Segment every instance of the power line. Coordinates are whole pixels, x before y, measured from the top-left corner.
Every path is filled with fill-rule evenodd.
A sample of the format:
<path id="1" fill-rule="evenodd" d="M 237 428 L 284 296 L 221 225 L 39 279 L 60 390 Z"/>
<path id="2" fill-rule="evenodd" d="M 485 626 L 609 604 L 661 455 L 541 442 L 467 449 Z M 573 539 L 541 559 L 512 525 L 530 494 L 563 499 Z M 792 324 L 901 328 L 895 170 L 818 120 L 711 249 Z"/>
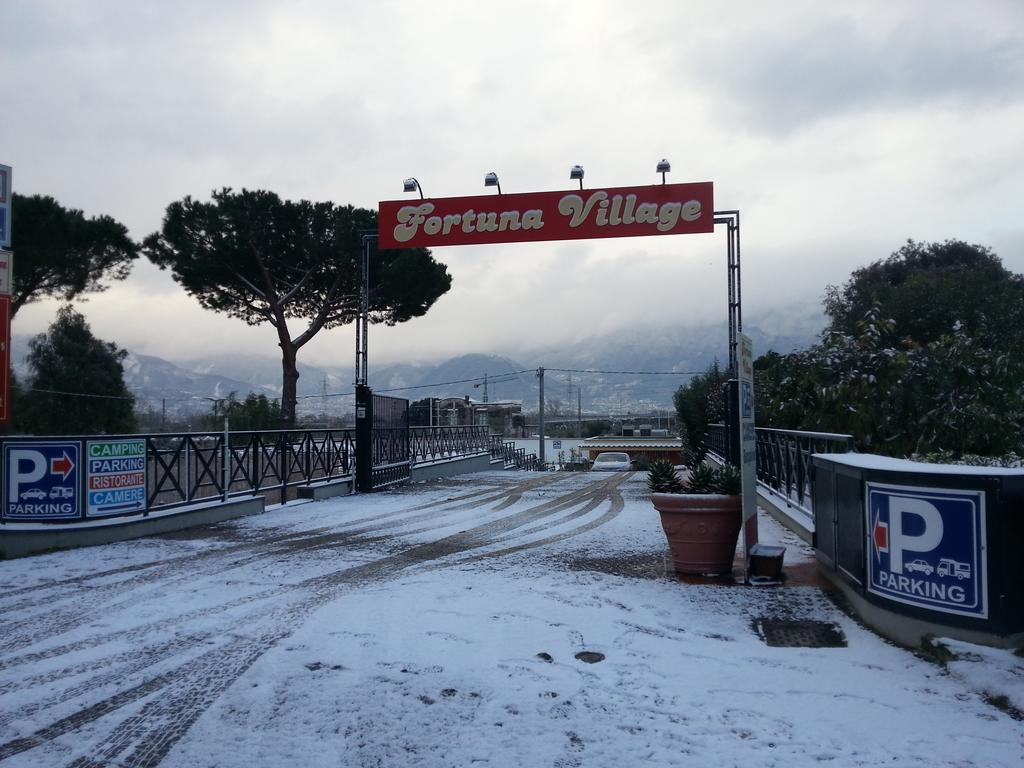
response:
<path id="1" fill-rule="evenodd" d="M 73 392 L 36 388 L 26 388 L 27 391 L 66 396 L 84 397 L 104 399 L 147 401 L 187 402 L 199 399 L 208 399 L 203 396 L 193 396 L 174 398 L 165 398 L 134 396 L 120 396 Z M 636 375 L 687 376 L 700 375 L 704 371 L 611 371 L 587 369 L 544 368 L 549 372 L 612 375 Z M 377 393 L 411 391 L 467 383 L 484 382 L 485 376 L 478 377 L 402 387 L 374 389 Z M 323 391 L 321 394 L 297 396 L 295 400 L 353 397 L 355 392 L 327 393 Z M 525 374 L 535 373 L 537 369 L 525 369 L 503 373 L 489 381 L 500 383 L 515 380 L 507 377 L 513 377 Z M 279 400 L 280 396 L 268 398 L 268 400 Z"/>
<path id="2" fill-rule="evenodd" d="M 483 382 L 484 376 L 466 379 L 449 381 L 402 387 L 378 389 L 372 389 L 376 393 L 408 391 L 465 383 Z M 349 392 L 345 393 L 330 393 L 326 394 L 300 396 L 296 399 L 304 399 L 330 397 L 339 397 L 354 396 L 355 392 Z M 517 375 L 525 373 L 533 373 L 533 368 L 502 375 Z"/>
<path id="3" fill-rule="evenodd" d="M 86 393 L 79 393 L 37 388 L 26 388 L 26 391 L 57 395 L 94 398 L 103 399 L 126 400 L 138 400 L 138 398 L 131 396 L 120 396 Z"/>
<path id="4" fill-rule="evenodd" d="M 429 384 L 415 386 L 384 389 L 376 389 L 375 392 L 393 392 L 427 388 L 455 384 L 475 382 L 483 381 L 483 377 L 476 377 L 474 378 Z M 531 369 L 513 372 L 515 374 L 531 373 L 535 371 Z M 513 375 L 511 374 L 502 374 L 505 375 Z"/>
<path id="5" fill-rule="evenodd" d="M 551 368 L 545 367 L 546 371 L 556 372 L 577 373 L 593 374 L 616 375 L 667 375 L 671 376 L 682 375 L 700 375 L 705 371 L 609 371 L 586 369 L 571 369 Z"/>

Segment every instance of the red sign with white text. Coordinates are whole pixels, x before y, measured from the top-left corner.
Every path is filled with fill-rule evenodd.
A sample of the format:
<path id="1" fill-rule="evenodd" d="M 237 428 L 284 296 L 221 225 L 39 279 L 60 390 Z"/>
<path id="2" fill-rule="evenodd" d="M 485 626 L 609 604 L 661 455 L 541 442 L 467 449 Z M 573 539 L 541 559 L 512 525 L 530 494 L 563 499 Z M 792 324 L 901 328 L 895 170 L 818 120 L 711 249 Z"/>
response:
<path id="1" fill-rule="evenodd" d="M 10 295 L 0 295 L 0 344 L 2 348 L 0 352 L 0 425 L 8 425 L 10 418 L 9 398 L 10 392 L 10 334 L 11 326 L 10 319 L 11 299 Z"/>
<path id="2" fill-rule="evenodd" d="M 661 235 L 714 232 L 713 182 L 701 182 L 585 190 L 390 201 L 379 202 L 378 247 L 383 249 Z"/>

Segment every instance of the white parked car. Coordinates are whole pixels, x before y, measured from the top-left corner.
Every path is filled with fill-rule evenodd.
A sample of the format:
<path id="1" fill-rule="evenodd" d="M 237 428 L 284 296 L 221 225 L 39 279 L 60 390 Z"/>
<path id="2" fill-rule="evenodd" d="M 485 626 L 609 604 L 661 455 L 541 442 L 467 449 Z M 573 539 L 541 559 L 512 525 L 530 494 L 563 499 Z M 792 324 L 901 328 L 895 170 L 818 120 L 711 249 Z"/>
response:
<path id="1" fill-rule="evenodd" d="M 632 463 L 628 454 L 617 452 L 601 452 L 595 459 L 591 468 L 592 471 L 627 471 L 632 469 Z"/>

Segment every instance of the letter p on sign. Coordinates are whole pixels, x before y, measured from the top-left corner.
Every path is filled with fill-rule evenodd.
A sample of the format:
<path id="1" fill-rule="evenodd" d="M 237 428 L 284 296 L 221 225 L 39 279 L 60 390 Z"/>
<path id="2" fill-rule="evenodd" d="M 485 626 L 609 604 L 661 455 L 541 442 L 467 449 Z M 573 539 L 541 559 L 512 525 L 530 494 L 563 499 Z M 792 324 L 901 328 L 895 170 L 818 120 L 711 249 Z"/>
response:
<path id="1" fill-rule="evenodd" d="M 21 485 L 36 482 L 42 479 L 47 471 L 47 459 L 40 451 L 28 449 L 11 449 L 10 454 L 10 480 L 8 498 L 16 499 Z"/>
<path id="2" fill-rule="evenodd" d="M 944 527 L 942 515 L 936 506 L 924 499 L 893 496 L 890 502 L 889 533 L 890 571 L 894 573 L 903 573 L 903 551 L 918 553 L 929 552 L 937 548 L 943 539 Z M 922 522 L 914 525 L 907 517 L 917 517 Z M 905 528 L 921 531 L 914 534 L 905 533 Z"/>

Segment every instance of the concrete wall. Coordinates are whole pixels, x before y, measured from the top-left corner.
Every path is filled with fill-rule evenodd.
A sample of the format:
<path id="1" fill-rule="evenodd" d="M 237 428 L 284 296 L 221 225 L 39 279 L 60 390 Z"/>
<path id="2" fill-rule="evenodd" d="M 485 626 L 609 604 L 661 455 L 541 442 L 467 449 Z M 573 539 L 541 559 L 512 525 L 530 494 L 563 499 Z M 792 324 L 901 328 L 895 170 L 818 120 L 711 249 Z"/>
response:
<path id="1" fill-rule="evenodd" d="M 225 503 L 218 499 L 189 507 L 153 513 L 146 517 L 83 521 L 79 523 L 45 524 L 12 522 L 0 525 L 0 559 L 7 559 L 57 550 L 99 545 L 176 531 L 244 516 L 264 513 L 265 501 L 262 495 L 232 499 Z M 492 462 L 489 453 L 416 465 L 412 470 L 412 481 L 419 481 L 502 468 L 502 462 Z M 352 479 L 348 478 L 297 487 L 298 498 L 321 500 L 352 494 Z"/>
<path id="2" fill-rule="evenodd" d="M 48 524 L 7 523 L 0 527 L 0 560 L 50 551 L 98 545 L 176 531 L 200 525 L 214 523 L 247 515 L 260 514 L 264 511 L 264 497 L 253 496 L 233 499 L 225 503 L 219 500 L 190 507 L 152 514 L 148 517 L 85 521 L 80 523 Z"/>
<path id="3" fill-rule="evenodd" d="M 793 532 L 808 544 L 813 545 L 814 523 L 812 518 L 795 506 L 787 504 L 785 499 L 767 488 L 759 485 L 758 489 L 758 506 L 776 520 Z"/>
<path id="4" fill-rule="evenodd" d="M 414 465 L 412 469 L 411 481 L 422 481 L 462 474 L 489 470 L 493 468 L 489 454 L 480 454 L 473 456 L 456 458 Z"/>
<path id="5" fill-rule="evenodd" d="M 296 493 L 299 498 L 317 501 L 348 495 L 354 492 L 352 478 L 327 481 L 297 487 Z"/>
<path id="6" fill-rule="evenodd" d="M 1013 649 L 1024 647 L 1024 633 L 1000 634 L 950 626 L 939 622 L 931 622 L 901 614 L 882 606 L 867 601 L 858 590 L 854 589 L 836 572 L 825 565 L 820 565 L 819 571 L 838 587 L 858 617 L 868 626 L 894 642 L 912 648 L 919 648 L 932 638 L 954 638 L 981 645 Z"/>

